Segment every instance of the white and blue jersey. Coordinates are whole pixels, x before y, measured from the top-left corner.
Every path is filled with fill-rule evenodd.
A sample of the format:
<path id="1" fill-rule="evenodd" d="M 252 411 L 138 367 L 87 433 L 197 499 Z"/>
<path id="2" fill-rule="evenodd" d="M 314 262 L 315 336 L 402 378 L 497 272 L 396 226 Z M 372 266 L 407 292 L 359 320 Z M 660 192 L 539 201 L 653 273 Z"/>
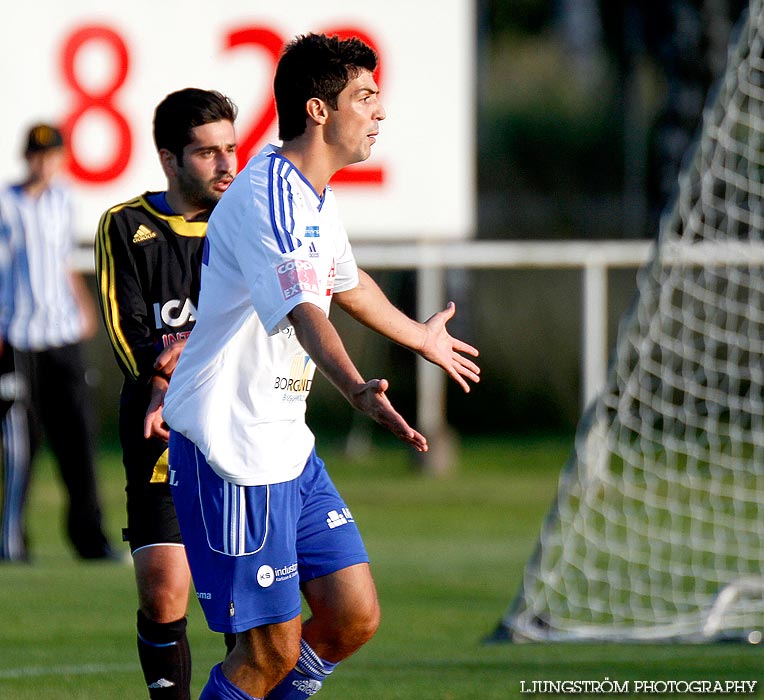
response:
<path id="1" fill-rule="evenodd" d="M 72 287 L 70 273 L 74 242 L 72 226 L 72 203 L 69 188 L 57 183 L 47 188 L 37 197 L 28 196 L 20 185 L 9 186 L 0 191 L 0 337 L 19 350 L 38 351 L 74 344 L 83 338 L 83 322 Z"/>
<path id="2" fill-rule="evenodd" d="M 194 442 L 214 471 L 231 483 L 248 486 L 271 484 L 292 480 L 301 473 L 314 445 L 314 437 L 305 423 L 306 401 L 316 368 L 299 343 L 286 315 L 299 304 L 307 302 L 318 306 L 328 315 L 333 292 L 349 290 L 358 284 L 358 269 L 330 187 L 320 196 L 298 170 L 271 145 L 254 157 L 237 177 L 216 206 L 209 220 L 196 325 L 179 360 L 166 397 L 162 415 L 171 428 Z"/>

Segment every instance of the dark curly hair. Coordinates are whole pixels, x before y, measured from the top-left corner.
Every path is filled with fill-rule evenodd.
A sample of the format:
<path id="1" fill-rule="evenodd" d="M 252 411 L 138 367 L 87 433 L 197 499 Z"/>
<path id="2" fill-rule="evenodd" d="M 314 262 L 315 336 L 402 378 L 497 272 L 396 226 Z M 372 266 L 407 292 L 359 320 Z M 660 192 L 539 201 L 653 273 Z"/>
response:
<path id="1" fill-rule="evenodd" d="M 227 97 L 218 92 L 193 88 L 186 88 L 167 95 L 156 108 L 154 118 L 154 139 L 157 150 L 166 149 L 175 155 L 180 166 L 182 165 L 183 148 L 192 141 L 191 130 L 198 126 L 224 120 L 234 123 L 238 110 L 236 105 Z"/>
<path id="2" fill-rule="evenodd" d="M 372 72 L 376 69 L 378 60 L 374 50 L 358 38 L 341 39 L 337 36 L 310 33 L 298 37 L 286 45 L 278 64 L 274 80 L 274 92 L 279 122 L 279 138 L 285 142 L 304 134 L 306 126 L 306 102 L 312 98 L 321 99 L 334 109 L 337 109 L 337 98 L 349 81 L 355 78 L 364 69 Z"/>

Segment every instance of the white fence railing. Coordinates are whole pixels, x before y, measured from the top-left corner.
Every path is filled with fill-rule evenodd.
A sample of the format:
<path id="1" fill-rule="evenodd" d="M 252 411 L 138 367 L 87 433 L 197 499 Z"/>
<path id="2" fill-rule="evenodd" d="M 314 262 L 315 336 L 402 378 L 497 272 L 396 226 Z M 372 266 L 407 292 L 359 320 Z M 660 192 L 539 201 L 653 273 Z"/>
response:
<path id="1" fill-rule="evenodd" d="M 417 313 L 419 318 L 426 318 L 445 304 L 445 273 L 449 268 L 516 269 L 581 269 L 583 273 L 582 326 L 582 367 L 581 396 L 582 407 L 586 406 L 606 381 L 608 350 L 608 269 L 638 267 L 647 260 L 653 244 L 649 241 L 463 241 L 465 242 L 380 244 L 354 243 L 354 251 L 360 266 L 371 269 L 408 269 L 417 271 Z M 420 358 L 417 368 L 417 425 L 424 434 L 442 435 L 446 425 L 446 379 L 443 373 Z M 93 272 L 93 251 L 85 248 L 78 252 L 77 265 L 84 271 Z"/>
<path id="2" fill-rule="evenodd" d="M 582 407 L 588 403 L 605 383 L 608 357 L 608 269 L 638 267 L 648 259 L 652 246 L 651 241 L 551 241 L 535 242 L 513 241 L 470 241 L 457 243 L 387 244 L 354 244 L 354 250 L 360 265 L 368 268 L 417 270 L 418 290 L 417 302 L 418 318 L 426 318 L 445 303 L 445 271 L 449 268 L 519 269 L 528 268 L 563 269 L 577 268 L 583 270 L 582 329 Z M 445 421 L 445 376 L 425 361 L 420 361 L 417 380 L 418 398 L 418 426 L 435 434 Z"/>

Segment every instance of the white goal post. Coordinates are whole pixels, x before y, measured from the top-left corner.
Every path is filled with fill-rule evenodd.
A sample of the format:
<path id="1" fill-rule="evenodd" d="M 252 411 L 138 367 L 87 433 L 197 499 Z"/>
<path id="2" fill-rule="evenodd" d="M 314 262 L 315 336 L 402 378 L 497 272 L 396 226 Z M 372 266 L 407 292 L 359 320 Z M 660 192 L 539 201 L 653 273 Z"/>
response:
<path id="1" fill-rule="evenodd" d="M 535 552 L 526 565 L 520 589 L 492 638 L 519 641 L 705 641 L 737 639 L 760 643 L 764 627 L 764 10 L 761 0 L 752 0 L 729 52 L 727 69 L 704 111 L 700 135 L 680 175 L 678 197 L 662 220 L 655 252 L 639 276 L 637 300 L 622 320 L 605 387 L 589 406 L 578 428 L 572 454 L 562 473 L 555 502 L 541 530 Z"/>

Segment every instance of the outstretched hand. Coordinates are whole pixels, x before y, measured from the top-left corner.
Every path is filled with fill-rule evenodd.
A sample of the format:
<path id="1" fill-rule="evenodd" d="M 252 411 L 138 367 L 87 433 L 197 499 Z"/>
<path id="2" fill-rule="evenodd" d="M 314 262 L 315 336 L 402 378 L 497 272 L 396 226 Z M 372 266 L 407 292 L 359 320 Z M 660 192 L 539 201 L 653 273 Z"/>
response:
<path id="1" fill-rule="evenodd" d="M 425 359 L 439 366 L 453 379 L 459 384 L 466 393 L 470 393 L 470 386 L 467 380 L 476 383 L 480 380 L 480 367 L 464 355 L 478 356 L 479 352 L 476 348 L 450 335 L 446 328 L 446 324 L 455 315 L 456 309 L 454 302 L 450 300 L 444 310 L 436 313 L 424 323 L 427 333 L 424 343 L 419 352 Z"/>
<path id="2" fill-rule="evenodd" d="M 399 438 L 413 446 L 417 451 L 426 452 L 428 447 L 426 438 L 408 425 L 404 419 L 393 407 L 386 394 L 390 383 L 385 379 L 374 379 L 359 386 L 358 390 L 350 395 L 350 399 L 354 407 L 366 414 Z"/>

